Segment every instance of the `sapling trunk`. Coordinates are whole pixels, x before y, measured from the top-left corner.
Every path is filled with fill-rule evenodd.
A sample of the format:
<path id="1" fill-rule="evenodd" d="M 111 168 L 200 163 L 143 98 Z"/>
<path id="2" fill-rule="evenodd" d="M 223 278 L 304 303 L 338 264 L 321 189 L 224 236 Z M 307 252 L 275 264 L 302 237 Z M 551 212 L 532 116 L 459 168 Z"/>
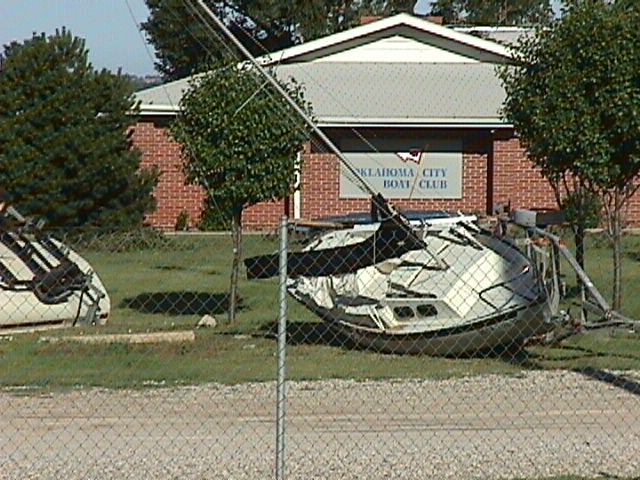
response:
<path id="1" fill-rule="evenodd" d="M 238 304 L 238 291 L 239 271 L 242 254 L 242 207 L 234 207 L 233 211 L 232 232 L 233 253 L 232 260 L 232 264 L 230 282 L 229 307 L 228 313 L 229 323 L 234 323 Z"/>

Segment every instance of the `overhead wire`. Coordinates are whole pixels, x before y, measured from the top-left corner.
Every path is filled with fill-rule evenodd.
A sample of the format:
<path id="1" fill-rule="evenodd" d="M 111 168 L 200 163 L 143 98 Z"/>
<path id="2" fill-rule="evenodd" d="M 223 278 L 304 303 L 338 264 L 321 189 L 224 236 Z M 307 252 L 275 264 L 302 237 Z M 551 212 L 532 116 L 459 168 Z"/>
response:
<path id="1" fill-rule="evenodd" d="M 183 17 L 170 6 L 166 9 L 179 25 L 209 54 L 213 53 L 210 47 L 206 44 L 202 42 L 200 38 L 193 29 L 191 22 L 186 21 Z M 147 42 L 142 33 L 143 28 L 140 22 L 138 22 L 128 0 L 125 0 L 129 13 L 133 21 L 137 28 L 140 37 L 144 45 L 147 54 L 151 60 L 155 62 L 154 57 L 150 50 Z M 175 105 L 166 84 L 163 82 L 160 86 L 164 93 L 169 105 L 175 110 L 177 110 L 177 105 Z M 211 187 L 208 183 L 206 172 L 201 172 L 200 176 L 204 184 L 206 190 L 209 191 Z M 213 201 L 216 209 L 222 212 L 222 208 L 214 199 L 207 197 L 207 201 Z M 223 220 L 228 227 L 230 220 L 223 217 Z M 216 37 L 220 40 L 218 32 L 213 32 Z M 189 150 L 189 144 L 185 145 L 187 153 Z M 226 45 L 225 42 L 219 41 L 222 46 Z"/>
<path id="2" fill-rule="evenodd" d="M 205 27 L 211 36 L 216 40 L 216 44 L 220 45 L 234 56 L 235 52 L 221 37 L 219 31 L 211 27 L 207 19 L 193 2 L 185 0 L 184 3 L 191 15 L 200 21 L 200 25 Z M 176 20 L 207 53 L 211 55 L 213 54 L 212 50 L 209 45 L 203 42 L 200 38 L 194 31 L 189 22 L 185 22 L 183 18 L 168 4 L 167 9 Z M 252 41 L 255 46 L 266 54 L 270 53 L 255 37 L 240 24 L 235 25 L 244 32 L 246 37 Z M 148 56 L 153 60 L 153 57 L 141 32 L 141 24 L 137 21 L 129 3 L 129 0 L 125 0 L 130 14 L 137 27 L 144 44 Z M 362 180 L 350 170 L 345 173 L 355 185 L 357 185 Z M 162 87 L 171 106 L 175 107 L 165 84 Z M 272 65 L 272 69 L 276 70 L 281 60 L 277 59 Z M 278 113 L 283 113 L 295 119 L 289 111 L 282 111 Z M 242 104 L 244 105 L 258 92 L 255 92 Z M 267 91 L 267 94 L 274 98 L 273 94 Z M 224 6 L 229 7 L 226 1 Z M 278 106 L 278 101 L 273 104 Z"/>
<path id="3" fill-rule="evenodd" d="M 342 163 L 347 165 L 347 171 L 345 172 L 356 185 L 369 195 L 373 195 L 375 192 L 355 171 L 346 159 L 342 158 Z M 187 7 L 191 10 L 193 14 L 199 17 L 202 23 L 216 38 L 220 39 L 218 30 L 210 25 L 209 21 L 203 14 L 198 6 L 190 0 L 184 0 Z M 288 108 L 282 108 L 280 113 L 286 115 L 294 121 L 294 126 L 302 118 L 306 116 L 305 112 L 298 110 L 297 114 L 302 117 L 295 116 Z M 238 26 L 253 43 L 260 46 L 260 48 L 268 54 L 267 50 L 248 32 L 240 24 Z M 275 100 L 274 104 L 277 108 L 282 105 L 278 100 L 283 97 L 276 95 L 271 91 L 267 89 L 266 92 L 272 100 Z M 332 143 L 321 131 L 317 130 L 317 134 L 320 138 L 324 137 L 321 142 L 326 145 Z M 234 53 L 227 42 L 222 42 L 229 51 Z M 275 71 L 279 64 L 279 60 L 271 67 Z M 238 42 L 235 47 L 240 49 L 245 48 Z M 342 153 L 335 149 L 334 153 L 341 157 Z M 263 68 L 258 64 L 253 66 L 258 69 Z M 274 88 L 279 89 L 278 84 L 273 84 Z M 297 105 L 292 104 L 294 110 L 298 108 Z M 250 58 L 254 57 L 247 52 Z M 222 28 L 222 24 L 218 27 Z M 238 61 L 242 61 L 241 57 Z"/>
<path id="4" fill-rule="evenodd" d="M 255 66 L 261 75 L 272 82 L 275 88 L 294 108 L 308 123 L 311 123 L 306 113 L 289 98 L 287 93 L 278 85 L 276 80 L 268 75 L 246 49 L 239 42 L 236 38 L 229 38 L 237 45 L 239 49 Z M 409 224 L 405 217 L 394 214 L 395 208 L 390 206 L 392 215 L 389 219 L 393 222 L 402 230 L 424 247 L 426 247 L 425 240 L 416 234 Z M 341 160 L 345 164 L 352 169 L 354 168 L 343 157 L 342 153 L 337 148 L 316 125 L 309 125 L 317 132 L 318 136 L 330 146 Z M 379 197 L 363 179 L 359 178 L 361 183 L 372 196 L 371 200 L 374 204 L 380 201 Z M 458 280 L 463 282 L 473 291 L 478 293 L 477 288 L 462 277 L 458 275 Z M 208 14 L 212 15 L 217 22 L 221 21 L 209 11 Z M 385 199 L 385 203 L 380 207 L 384 208 L 388 205 Z M 499 312 L 503 307 L 494 307 Z M 195 0 L 202 4 L 204 0 Z M 426 249 L 431 256 L 433 253 Z M 219 27 L 224 30 L 223 25 Z M 230 36 L 229 32 L 224 33 Z M 292 113 L 287 109 L 288 114 Z M 184 1 L 190 3 L 190 0 Z"/>
<path id="5" fill-rule="evenodd" d="M 244 46 L 242 45 L 240 41 L 231 34 L 221 20 L 217 18 L 209 8 L 201 0 L 199 4 L 202 9 L 206 9 L 208 15 L 216 22 L 218 27 L 223 30 L 225 34 L 235 45 L 259 73 L 262 76 L 269 82 L 278 93 L 305 122 L 316 134 L 340 159 L 343 163 L 348 168 L 355 174 L 355 170 L 344 157 L 342 153 L 324 133 L 315 124 L 304 110 L 296 102 L 292 100 L 287 92 L 282 87 L 275 78 L 270 76 L 266 71 Z M 375 191 L 362 179 L 360 183 L 362 187 L 370 194 L 375 194 Z M 185 0 L 188 4 L 189 0 Z"/>
<path id="6" fill-rule="evenodd" d="M 142 41 L 145 51 L 150 60 L 155 64 L 154 56 L 151 52 L 148 43 L 145 38 L 142 32 L 141 24 L 138 23 L 132 8 L 129 0 L 125 0 L 125 3 L 128 10 L 130 16 L 136 27 L 137 32 L 139 36 Z"/>

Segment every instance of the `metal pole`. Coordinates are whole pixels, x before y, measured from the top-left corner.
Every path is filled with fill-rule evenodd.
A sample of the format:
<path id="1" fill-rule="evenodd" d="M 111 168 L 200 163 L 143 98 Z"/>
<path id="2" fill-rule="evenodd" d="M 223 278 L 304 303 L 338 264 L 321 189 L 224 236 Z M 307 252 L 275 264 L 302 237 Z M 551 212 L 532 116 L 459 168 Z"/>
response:
<path id="1" fill-rule="evenodd" d="M 286 404 L 287 397 L 286 386 L 286 339 L 287 317 L 287 266 L 288 224 L 287 217 L 283 215 L 280 232 L 280 245 L 279 268 L 280 272 L 279 293 L 278 345 L 277 399 L 277 412 L 276 465 L 276 480 L 285 480 L 286 475 L 285 466 L 285 450 L 286 444 L 285 440 Z"/>
<path id="2" fill-rule="evenodd" d="M 592 281 L 577 262 L 566 246 L 563 245 L 559 237 L 543 229 L 537 227 L 533 229 L 537 234 L 550 239 L 556 246 L 560 252 L 565 258 L 581 280 L 584 287 L 593 297 L 604 312 L 608 320 L 611 313 L 611 308 L 608 303 L 596 288 Z"/>
<path id="3" fill-rule="evenodd" d="M 562 244 L 561 238 L 541 228 L 535 227 L 533 230 L 538 234 L 551 240 L 555 248 L 559 251 L 574 270 L 582 282 L 581 295 L 582 308 L 581 309 L 581 325 L 588 328 L 601 328 L 611 326 L 619 326 L 624 325 L 629 326 L 636 331 L 640 331 L 640 321 L 628 317 L 612 309 L 608 303 L 597 289 L 587 274 L 580 266 L 567 247 Z M 585 315 L 585 308 L 591 308 L 604 318 L 604 322 L 588 322 Z M 586 299 L 586 293 L 588 293 L 595 299 L 596 305 Z"/>

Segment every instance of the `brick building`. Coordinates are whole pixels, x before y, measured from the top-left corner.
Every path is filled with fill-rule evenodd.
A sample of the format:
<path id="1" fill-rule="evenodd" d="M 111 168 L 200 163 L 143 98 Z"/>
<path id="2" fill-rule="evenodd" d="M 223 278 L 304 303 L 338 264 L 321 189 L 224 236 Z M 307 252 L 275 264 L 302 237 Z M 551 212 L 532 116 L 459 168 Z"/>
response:
<path id="1" fill-rule="evenodd" d="M 311 101 L 319 127 L 344 154 L 361 177 L 401 209 L 460 211 L 479 214 L 490 213 L 498 205 L 533 208 L 554 208 L 555 200 L 547 183 L 527 160 L 512 127 L 501 120 L 499 111 L 506 95 L 497 74 L 498 67 L 509 62 L 512 56 L 503 36 L 519 32 L 487 29 L 479 33 L 452 29 L 415 16 L 400 14 L 286 49 L 262 60 L 267 64 L 277 63 L 277 75 L 283 79 L 292 77 L 305 86 L 307 99 Z M 180 148 L 169 136 L 167 127 L 177 113 L 181 94 L 189 86 L 185 79 L 138 92 L 142 114 L 133 139 L 144 152 L 144 165 L 158 165 L 163 174 L 155 192 L 159 207 L 149 218 L 150 224 L 172 230 L 181 211 L 196 223 L 204 196 L 198 187 L 185 185 L 181 169 Z M 269 229 L 276 226 L 285 210 L 290 217 L 308 220 L 369 210 L 369 195 L 356 188 L 338 158 L 319 142 L 314 141 L 304 150 L 299 192 L 285 202 L 264 203 L 248 208 L 242 218 L 247 229 Z M 500 33 L 501 44 L 486 37 Z"/>

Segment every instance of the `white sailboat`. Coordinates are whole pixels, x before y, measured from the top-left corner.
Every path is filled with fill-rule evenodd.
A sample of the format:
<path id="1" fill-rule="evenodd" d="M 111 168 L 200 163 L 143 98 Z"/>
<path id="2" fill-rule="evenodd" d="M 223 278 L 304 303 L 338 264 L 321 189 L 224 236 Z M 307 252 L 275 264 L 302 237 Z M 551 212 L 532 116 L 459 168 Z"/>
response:
<path id="1" fill-rule="evenodd" d="M 0 208 L 0 330 L 50 327 L 80 324 L 105 324 L 110 312 L 110 299 L 102 282 L 89 263 L 80 255 L 58 240 L 42 232 L 38 225 L 23 217 L 12 207 Z"/>
<path id="2" fill-rule="evenodd" d="M 555 281 L 552 258 L 531 243 L 528 256 L 512 239 L 478 227 L 474 216 L 453 216 L 409 223 L 409 232 L 405 234 L 393 219 L 329 231 L 312 240 L 301 252 L 290 254 L 287 288 L 292 296 L 359 345 L 393 353 L 422 353 L 436 355 L 461 355 L 511 345 L 521 345 L 528 339 L 549 331 L 558 312 L 559 290 Z M 246 265 L 249 278 L 272 276 L 276 257 L 267 255 L 248 259 Z"/>

